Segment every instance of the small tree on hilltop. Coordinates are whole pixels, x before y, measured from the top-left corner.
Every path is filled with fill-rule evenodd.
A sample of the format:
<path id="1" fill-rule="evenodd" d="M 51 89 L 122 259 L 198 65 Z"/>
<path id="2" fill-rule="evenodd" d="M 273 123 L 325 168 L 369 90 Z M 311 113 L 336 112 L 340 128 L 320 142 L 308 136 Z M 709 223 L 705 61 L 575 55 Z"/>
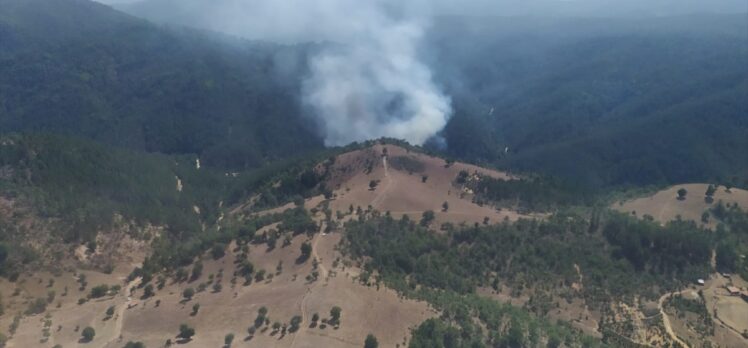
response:
<path id="1" fill-rule="evenodd" d="M 364 344 L 364 348 L 378 348 L 378 342 L 376 338 L 373 334 L 368 334 L 365 340 Z"/>
<path id="2" fill-rule="evenodd" d="M 429 225 L 435 219 L 435 215 L 433 211 L 429 210 L 423 213 L 420 223 L 424 227 Z"/>
<path id="3" fill-rule="evenodd" d="M 199 279 L 202 274 L 203 269 L 203 265 L 201 261 L 197 261 L 194 266 L 192 272 L 192 274 L 190 280 L 193 281 Z"/>
<path id="4" fill-rule="evenodd" d="M 192 299 L 195 293 L 194 289 L 190 287 L 188 288 L 186 288 L 183 292 L 183 297 L 188 301 Z"/>
<path id="5" fill-rule="evenodd" d="M 330 323 L 334 325 L 335 325 L 339 324 L 342 311 L 340 307 L 336 306 L 335 306 L 331 308 L 330 313 Z"/>
<path id="6" fill-rule="evenodd" d="M 123 348 L 145 348 L 145 347 L 144 343 L 137 341 L 139 342 L 128 341 Z"/>
<path id="7" fill-rule="evenodd" d="M 154 296 L 154 288 L 152 284 L 149 284 L 145 286 L 144 291 L 142 298 L 145 299 L 149 298 L 153 296 Z"/>
<path id="8" fill-rule="evenodd" d="M 293 317 L 290 322 L 290 326 L 289 330 L 290 332 L 294 332 L 298 330 L 302 321 L 302 317 L 297 315 Z"/>
<path id="9" fill-rule="evenodd" d="M 191 327 L 186 324 L 181 324 L 179 329 L 179 333 L 176 337 L 186 340 L 191 340 L 191 339 L 195 334 L 195 329 Z"/>
<path id="10" fill-rule="evenodd" d="M 680 200 L 685 200 L 687 194 L 687 190 L 684 188 L 680 188 L 677 192 L 679 201 Z"/>
<path id="11" fill-rule="evenodd" d="M 312 247 L 310 243 L 306 242 L 305 242 L 301 244 L 300 248 L 301 252 L 301 255 L 299 259 L 299 263 L 302 263 L 309 259 L 311 255 L 312 251 Z"/>
<path id="12" fill-rule="evenodd" d="M 96 333 L 94 329 L 91 326 L 84 328 L 81 333 L 83 341 L 86 342 L 91 342 L 94 338 Z"/>

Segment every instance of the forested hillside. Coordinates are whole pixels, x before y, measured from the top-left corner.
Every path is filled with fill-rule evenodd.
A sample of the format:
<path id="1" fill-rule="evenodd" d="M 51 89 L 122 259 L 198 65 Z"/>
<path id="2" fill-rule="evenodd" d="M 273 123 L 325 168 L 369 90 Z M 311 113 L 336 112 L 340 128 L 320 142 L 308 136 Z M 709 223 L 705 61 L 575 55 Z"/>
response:
<path id="1" fill-rule="evenodd" d="M 302 119 L 297 92 L 302 67 L 295 67 L 293 60 L 303 48 L 254 43 L 196 30 L 162 28 L 96 3 L 82 0 L 0 0 L 0 131 L 50 131 L 85 137 L 110 144 L 151 152 L 200 155 L 204 164 L 239 169 L 257 167 L 269 161 L 320 148 L 322 143 Z M 280 74 L 276 62 L 280 58 L 284 63 Z"/>
<path id="2" fill-rule="evenodd" d="M 711 179 L 743 185 L 748 173 L 748 158 L 741 154 L 748 145 L 748 27 L 742 15 L 690 16 L 667 18 L 581 20 L 456 18 L 444 19 L 431 35 L 439 56 L 440 75 L 455 97 L 456 113 L 444 132 L 451 154 L 516 170 L 545 172 L 591 186 L 661 184 Z"/>

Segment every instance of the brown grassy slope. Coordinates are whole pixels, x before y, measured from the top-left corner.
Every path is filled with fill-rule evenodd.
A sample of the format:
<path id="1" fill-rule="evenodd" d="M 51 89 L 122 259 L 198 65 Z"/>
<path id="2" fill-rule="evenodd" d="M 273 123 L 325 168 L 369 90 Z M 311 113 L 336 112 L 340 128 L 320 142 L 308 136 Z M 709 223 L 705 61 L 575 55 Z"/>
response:
<path id="1" fill-rule="evenodd" d="M 431 210 L 435 212 L 437 223 L 448 222 L 457 223 L 464 222 L 469 223 L 482 222 L 486 216 L 494 223 L 507 218 L 512 221 L 522 217 L 532 217 L 507 210 L 500 211 L 488 206 L 480 206 L 472 202 L 472 195 L 452 184 L 462 170 L 472 174 L 476 172 L 496 178 L 513 179 L 508 174 L 458 162 L 448 166 L 443 159 L 409 151 L 401 147 L 390 145 L 376 145 L 372 147 L 351 152 L 338 156 L 331 170 L 332 174 L 327 186 L 334 188 L 336 197 L 330 204 L 332 210 L 347 211 L 351 205 L 365 209 L 370 205 L 375 209 L 384 212 L 388 211 L 396 218 L 406 214 L 415 219 L 419 219 L 424 211 Z M 408 157 L 413 161 L 421 164 L 422 170 L 412 171 L 392 165 L 396 157 Z M 371 190 L 368 184 L 373 180 L 380 182 L 375 189 Z M 449 208 L 443 212 L 442 203 L 448 202 Z M 387 159 L 382 158 L 386 147 Z M 423 183 L 423 176 L 427 177 Z M 367 171 L 368 166 L 372 171 Z"/>
<path id="2" fill-rule="evenodd" d="M 663 223 L 673 220 L 678 216 L 686 220 L 691 220 L 701 223 L 702 214 L 713 207 L 720 201 L 732 204 L 738 203 L 743 209 L 748 208 L 748 191 L 734 188 L 727 192 L 724 186 L 720 186 L 715 193 L 713 203 L 707 203 L 704 198 L 709 184 L 692 184 L 675 185 L 647 197 L 643 197 L 614 204 L 612 208 L 622 212 L 631 213 L 635 212 L 637 216 L 651 215 L 655 220 Z M 685 188 L 688 192 L 685 200 L 677 200 L 679 188 Z M 713 218 L 705 227 L 715 228 L 717 222 Z"/>

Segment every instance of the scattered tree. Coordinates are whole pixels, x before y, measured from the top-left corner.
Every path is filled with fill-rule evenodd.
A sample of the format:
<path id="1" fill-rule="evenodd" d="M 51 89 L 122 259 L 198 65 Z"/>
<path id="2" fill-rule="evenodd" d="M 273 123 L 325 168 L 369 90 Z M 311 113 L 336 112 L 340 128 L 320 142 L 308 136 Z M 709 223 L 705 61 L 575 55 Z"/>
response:
<path id="1" fill-rule="evenodd" d="M 199 303 L 195 303 L 192 308 L 192 312 L 191 315 L 194 316 L 198 314 L 200 308 L 200 304 Z"/>
<path id="2" fill-rule="evenodd" d="M 302 317 L 297 315 L 290 320 L 290 327 L 289 331 L 292 332 L 294 332 L 298 330 L 302 321 Z"/>
<path id="3" fill-rule="evenodd" d="M 203 270 L 203 266 L 202 262 L 198 260 L 193 267 L 192 274 L 190 280 L 193 281 L 198 279 L 201 275 Z"/>
<path id="4" fill-rule="evenodd" d="M 423 213 L 420 223 L 423 227 L 430 225 L 433 220 L 435 219 L 435 215 L 433 211 L 429 210 Z"/>
<path id="5" fill-rule="evenodd" d="M 443 202 L 442 206 L 442 210 L 443 212 L 447 212 L 449 208 L 449 205 L 447 201 L 446 201 L 444 202 Z"/>
<path id="6" fill-rule="evenodd" d="M 301 264 L 310 258 L 312 251 L 312 247 L 310 243 L 308 242 L 303 242 L 300 247 L 301 251 L 301 255 L 298 260 Z"/>
<path id="7" fill-rule="evenodd" d="M 367 335 L 367 336 L 364 343 L 364 348 L 378 348 L 378 342 L 375 336 L 371 333 Z"/>
<path id="8" fill-rule="evenodd" d="M 81 333 L 83 342 L 91 342 L 94 338 L 96 333 L 94 329 L 91 326 L 84 328 Z"/>
<path id="9" fill-rule="evenodd" d="M 111 306 L 107 309 L 106 314 L 107 318 L 111 318 L 114 314 L 115 310 L 115 307 L 113 306 Z"/>
<path id="10" fill-rule="evenodd" d="M 377 180 L 371 180 L 369 184 L 369 189 L 373 191 L 374 190 L 375 190 L 379 183 Z"/>
<path id="11" fill-rule="evenodd" d="M 192 299 L 195 293 L 195 291 L 193 288 L 189 287 L 183 291 L 183 297 L 188 301 Z"/>
<path id="12" fill-rule="evenodd" d="M 224 341 L 226 347 L 230 347 L 234 339 L 234 334 L 232 333 L 230 333 L 225 336 Z"/>
<path id="13" fill-rule="evenodd" d="M 214 260 L 217 260 L 225 256 L 225 251 L 226 245 L 221 243 L 216 243 L 213 247 L 211 251 L 212 256 Z"/>
<path id="14" fill-rule="evenodd" d="M 139 342 L 128 341 L 123 348 L 145 348 L 145 347 L 144 343 L 137 341 Z"/>
<path id="15" fill-rule="evenodd" d="M 680 188 L 677 192 L 679 201 L 680 200 L 684 200 L 686 199 L 687 191 L 685 188 Z"/>
<path id="16" fill-rule="evenodd" d="M 341 308 L 337 306 L 333 306 L 330 311 L 330 323 L 334 325 L 336 325 L 340 323 L 341 312 L 342 312 Z"/>
<path id="17" fill-rule="evenodd" d="M 105 284 L 101 284 L 91 289 L 90 296 L 92 298 L 99 298 L 104 296 L 108 293 L 109 289 L 109 286 Z"/>
<path id="18" fill-rule="evenodd" d="M 186 324 L 181 324 L 179 329 L 179 333 L 176 337 L 186 340 L 191 340 L 191 339 L 195 334 L 195 329 L 191 327 Z"/>
<path id="19" fill-rule="evenodd" d="M 144 287 L 144 292 L 142 298 L 145 299 L 149 298 L 155 295 L 154 290 L 154 288 L 152 284 L 149 284 Z"/>

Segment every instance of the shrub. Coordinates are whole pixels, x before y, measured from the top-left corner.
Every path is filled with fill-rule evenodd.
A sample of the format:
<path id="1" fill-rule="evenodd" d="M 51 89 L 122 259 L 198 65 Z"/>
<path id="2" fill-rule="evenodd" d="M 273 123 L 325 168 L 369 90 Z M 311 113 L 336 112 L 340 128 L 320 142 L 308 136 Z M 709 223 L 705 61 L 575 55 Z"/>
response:
<path id="1" fill-rule="evenodd" d="M 81 333 L 83 341 L 85 342 L 89 342 L 93 340 L 95 336 L 96 332 L 91 326 L 84 328 Z"/>

